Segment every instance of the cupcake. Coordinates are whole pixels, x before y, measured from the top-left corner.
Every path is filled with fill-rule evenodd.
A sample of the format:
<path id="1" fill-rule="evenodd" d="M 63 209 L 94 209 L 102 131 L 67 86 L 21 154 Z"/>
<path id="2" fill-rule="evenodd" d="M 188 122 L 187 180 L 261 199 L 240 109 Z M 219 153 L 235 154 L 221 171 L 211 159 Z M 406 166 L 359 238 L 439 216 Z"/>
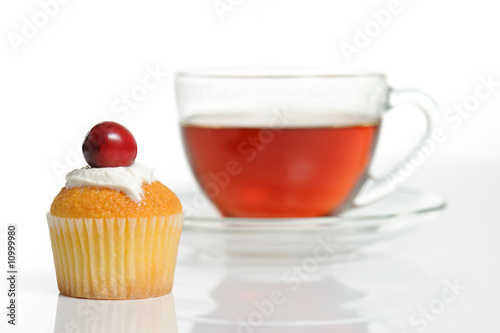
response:
<path id="1" fill-rule="evenodd" d="M 66 177 L 66 184 L 55 198 L 47 215 L 58 285 L 61 294 L 73 297 L 96 299 L 134 299 L 154 297 L 169 294 L 172 288 L 177 252 L 183 221 L 182 206 L 176 195 L 167 187 L 155 179 L 151 168 L 135 162 L 137 148 L 135 140 L 130 132 L 119 124 L 111 122 L 97 124 L 87 135 L 83 144 L 83 154 L 89 166 L 70 172 Z"/>

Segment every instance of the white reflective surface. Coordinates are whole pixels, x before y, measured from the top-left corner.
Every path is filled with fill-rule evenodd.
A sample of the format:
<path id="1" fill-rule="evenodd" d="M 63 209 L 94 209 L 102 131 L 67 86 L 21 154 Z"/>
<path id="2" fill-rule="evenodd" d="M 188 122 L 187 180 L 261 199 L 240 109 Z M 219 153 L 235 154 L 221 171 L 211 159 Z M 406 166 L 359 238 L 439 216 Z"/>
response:
<path id="1" fill-rule="evenodd" d="M 211 256 L 198 256 L 184 246 L 180 252 L 173 294 L 165 298 L 117 303 L 93 315 L 92 308 L 101 309 L 99 301 L 89 301 L 65 298 L 58 293 L 47 234 L 35 234 L 25 226 L 19 224 L 19 247 L 26 250 L 19 256 L 18 305 L 18 326 L 9 328 L 3 320 L 0 324 L 0 332 L 85 332 L 87 328 L 103 327 L 110 331 L 130 328 L 130 332 L 140 325 L 151 331 L 191 333 L 231 332 L 258 333 L 291 332 L 320 333 L 324 332 L 413 333 L 425 327 L 425 332 L 442 333 L 497 332 L 500 266 L 498 262 L 500 226 L 497 211 L 498 172 L 500 164 L 496 162 L 480 163 L 480 171 L 472 162 L 436 160 L 432 170 L 432 180 L 425 174 L 411 182 L 413 186 L 445 196 L 450 205 L 439 218 L 410 234 L 364 248 L 348 257 L 339 256 L 313 270 L 314 265 L 303 256 L 258 266 L 250 256 L 246 258 Z M 261 326 L 255 303 L 267 305 L 272 291 L 280 289 L 287 300 L 281 304 L 275 303 L 275 311 L 267 317 L 265 309 Z M 443 303 L 441 296 L 447 281 L 457 280 L 467 288 L 450 303 Z M 283 282 L 283 275 L 295 266 L 306 267 L 313 271 L 300 270 L 309 277 L 300 279 L 300 288 L 291 290 L 297 283 L 297 271 L 291 271 Z M 438 314 L 427 319 L 419 312 L 422 307 L 429 309 L 432 305 Z M 1 278 L 1 304 L 6 304 L 6 279 Z M 177 323 L 171 320 L 174 303 Z M 92 318 L 94 324 L 85 323 Z M 42 213 L 39 222 L 44 223 Z M 299 326 L 299 321 L 308 326 Z M 148 332 L 140 329 L 136 332 Z"/>
<path id="2" fill-rule="evenodd" d="M 206 257 L 185 249 L 181 254 L 176 279 L 176 309 L 179 320 L 191 324 L 190 332 L 216 331 L 220 327 L 232 327 L 236 330 L 277 329 L 287 330 L 293 327 L 303 327 L 320 332 L 333 327 L 368 327 L 371 322 L 378 322 L 404 314 L 432 296 L 435 291 L 432 287 L 437 282 L 417 268 L 393 258 L 358 254 L 336 255 L 328 262 L 318 262 L 311 256 L 280 259 L 270 258 L 228 256 L 222 257 Z"/>
<path id="3" fill-rule="evenodd" d="M 173 294 L 160 297 L 147 299 L 124 301 L 115 301 L 93 300 L 73 298 L 59 295 L 57 305 L 57 311 L 54 332 L 105 332 L 109 333 L 142 332 L 149 332 L 153 333 L 168 332 L 177 333 L 177 323 L 174 306 Z"/>

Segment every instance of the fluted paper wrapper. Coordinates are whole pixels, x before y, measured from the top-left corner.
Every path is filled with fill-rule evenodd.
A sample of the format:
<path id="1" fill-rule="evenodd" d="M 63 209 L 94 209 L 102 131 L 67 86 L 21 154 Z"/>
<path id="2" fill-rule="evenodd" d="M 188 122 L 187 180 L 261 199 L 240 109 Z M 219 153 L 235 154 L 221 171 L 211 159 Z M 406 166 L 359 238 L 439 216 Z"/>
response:
<path id="1" fill-rule="evenodd" d="M 178 248 L 183 222 L 184 213 L 174 215 L 137 218 L 106 218 L 102 219 L 86 218 L 62 218 L 53 216 L 48 212 L 47 217 L 50 233 L 58 285 L 61 294 L 74 297 L 97 299 L 133 299 L 154 297 L 168 294 L 172 288 Z"/>

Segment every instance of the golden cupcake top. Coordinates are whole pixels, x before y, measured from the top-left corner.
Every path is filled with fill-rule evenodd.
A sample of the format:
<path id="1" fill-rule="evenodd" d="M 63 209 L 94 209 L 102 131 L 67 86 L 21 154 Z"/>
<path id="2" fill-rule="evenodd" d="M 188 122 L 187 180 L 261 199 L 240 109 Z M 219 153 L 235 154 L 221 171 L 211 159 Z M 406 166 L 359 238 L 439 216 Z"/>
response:
<path id="1" fill-rule="evenodd" d="M 103 122 L 93 127 L 86 136 L 82 149 L 86 160 L 89 166 L 70 172 L 66 177 L 66 184 L 53 201 L 50 212 L 54 216 L 69 218 L 101 218 L 124 217 L 141 217 L 178 214 L 182 211 L 182 206 L 176 195 L 167 187 L 155 179 L 152 169 L 135 162 L 137 147 L 134 137 L 126 128 L 119 124 L 112 122 Z"/>
<path id="2" fill-rule="evenodd" d="M 182 206 L 176 195 L 167 187 L 156 180 L 150 184 L 146 184 L 142 186 L 144 193 L 142 200 L 138 203 L 129 198 L 124 192 L 104 187 L 76 187 L 68 189 L 65 186 L 55 198 L 51 206 L 50 213 L 54 216 L 66 218 L 98 218 L 131 217 L 164 216 L 180 213 L 182 210 Z"/>

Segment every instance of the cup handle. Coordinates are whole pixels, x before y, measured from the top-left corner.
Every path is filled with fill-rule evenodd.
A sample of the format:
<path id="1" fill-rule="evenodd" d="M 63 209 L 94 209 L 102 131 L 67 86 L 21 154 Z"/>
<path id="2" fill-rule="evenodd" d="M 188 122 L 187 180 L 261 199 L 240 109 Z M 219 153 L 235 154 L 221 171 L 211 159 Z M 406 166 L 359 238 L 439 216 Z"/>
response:
<path id="1" fill-rule="evenodd" d="M 439 111 L 435 102 L 426 94 L 417 90 L 409 89 L 394 90 L 389 89 L 389 101 L 387 111 L 390 111 L 402 105 L 412 105 L 418 108 L 425 116 L 427 124 L 425 133 L 419 141 L 405 157 L 404 159 L 383 176 L 377 177 L 369 176 L 352 202 L 352 207 L 359 207 L 367 205 L 379 200 L 393 192 L 409 177 L 418 169 L 429 156 L 421 151 L 425 142 L 431 138 L 434 132 L 435 120 Z M 418 154 L 418 164 L 409 162 L 414 161 Z"/>

